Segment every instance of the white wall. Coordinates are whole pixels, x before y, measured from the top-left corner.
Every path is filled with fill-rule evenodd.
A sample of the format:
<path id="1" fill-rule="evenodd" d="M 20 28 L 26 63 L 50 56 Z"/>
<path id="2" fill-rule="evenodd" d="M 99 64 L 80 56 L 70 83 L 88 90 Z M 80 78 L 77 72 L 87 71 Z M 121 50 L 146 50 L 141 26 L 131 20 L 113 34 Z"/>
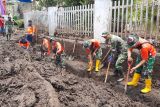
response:
<path id="1" fill-rule="evenodd" d="M 25 29 L 28 25 L 28 20 L 32 20 L 34 25 L 38 27 L 38 29 L 43 29 L 41 28 L 47 29 L 48 27 L 48 16 L 47 11 L 33 11 L 25 13 L 24 14 L 24 19 Z"/>
<path id="2" fill-rule="evenodd" d="M 104 40 L 101 36 L 101 35 L 104 31 L 108 31 L 108 33 L 110 29 L 109 28 L 111 19 L 110 16 L 110 11 L 109 9 L 111 5 L 111 0 L 95 0 L 95 4 L 94 7 L 95 5 L 94 10 L 95 8 L 94 13 L 95 11 L 94 16 L 94 38 L 100 40 L 103 44 L 104 42 Z"/>
<path id="3" fill-rule="evenodd" d="M 57 21 L 56 23 L 57 18 L 56 20 L 57 16 L 56 18 L 57 13 L 57 9 L 59 8 L 56 7 L 49 7 L 48 10 L 48 17 L 49 29 L 49 33 L 50 35 L 54 34 L 55 30 L 57 26 Z"/>

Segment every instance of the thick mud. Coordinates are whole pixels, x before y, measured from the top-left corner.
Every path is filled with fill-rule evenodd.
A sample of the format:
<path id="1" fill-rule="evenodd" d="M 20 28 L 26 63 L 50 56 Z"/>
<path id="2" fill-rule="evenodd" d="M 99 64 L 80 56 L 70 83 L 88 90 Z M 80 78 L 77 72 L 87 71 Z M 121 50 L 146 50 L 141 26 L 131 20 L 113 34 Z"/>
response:
<path id="1" fill-rule="evenodd" d="M 143 96 L 139 95 L 140 93 L 135 91 L 135 89 L 129 92 L 132 94 L 124 94 L 122 89 L 120 89 L 121 85 L 114 84 L 110 83 L 105 84 L 101 81 L 85 76 L 85 77 L 77 75 L 68 69 L 60 68 L 56 67 L 50 59 L 48 58 L 41 59 L 39 54 L 32 53 L 32 50 L 27 51 L 19 47 L 16 42 L 16 39 L 8 42 L 1 36 L 0 45 L 0 64 L 1 62 L 0 69 L 0 103 L 1 107 L 148 107 L 154 107 L 159 106 L 157 102 L 160 98 L 158 96 L 154 99 L 150 99 L 149 95 Z M 159 92 L 155 93 L 159 94 Z"/>

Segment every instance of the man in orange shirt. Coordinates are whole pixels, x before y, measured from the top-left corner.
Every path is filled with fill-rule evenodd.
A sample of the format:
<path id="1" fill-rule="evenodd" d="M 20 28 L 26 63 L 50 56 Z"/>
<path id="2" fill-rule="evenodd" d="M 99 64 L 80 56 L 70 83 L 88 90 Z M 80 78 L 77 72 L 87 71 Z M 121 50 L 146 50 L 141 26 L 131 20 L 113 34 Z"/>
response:
<path id="1" fill-rule="evenodd" d="M 140 51 L 140 55 L 137 58 L 136 62 L 136 66 L 131 69 L 130 73 L 133 73 L 131 72 L 135 71 L 133 78 L 131 82 L 128 82 L 128 85 L 131 86 L 137 86 L 138 84 L 138 80 L 139 82 L 140 76 L 141 76 L 145 78 L 145 88 L 140 91 L 143 93 L 147 93 L 151 91 L 151 87 L 152 81 L 151 83 L 152 77 L 153 65 L 155 61 L 156 51 L 156 50 L 153 45 L 146 40 L 142 38 L 135 34 L 132 34 L 128 36 L 127 43 L 129 48 L 128 49 L 128 61 L 130 62 L 134 61 L 133 60 L 131 56 L 131 53 L 133 49 L 137 49 Z M 142 71 L 143 70 L 145 71 Z"/>
<path id="2" fill-rule="evenodd" d="M 45 56 L 46 55 L 50 55 L 50 42 L 48 38 L 44 37 L 43 36 L 42 42 L 42 46 L 41 44 L 42 49 L 43 50 L 41 50 L 43 55 Z"/>
<path id="3" fill-rule="evenodd" d="M 93 68 L 93 59 L 95 56 L 96 60 L 96 66 L 95 71 L 98 72 L 100 68 L 100 60 L 102 56 L 102 50 L 100 46 L 100 42 L 99 41 L 95 39 L 91 39 L 91 40 L 86 41 L 83 43 L 83 47 L 86 49 L 86 53 L 88 54 L 89 61 L 88 66 L 88 70 L 86 71 L 91 71 Z"/>
<path id="4" fill-rule="evenodd" d="M 28 22 L 27 34 L 26 37 L 29 42 L 32 43 L 33 43 L 33 37 L 35 33 L 35 28 L 32 24 L 32 21 L 30 19 Z"/>
<path id="5" fill-rule="evenodd" d="M 57 41 L 53 38 L 51 38 L 51 41 L 50 41 L 52 45 L 52 50 L 55 55 L 54 54 L 55 60 L 55 64 L 58 65 L 62 65 L 62 61 L 61 54 L 63 53 L 64 49 L 64 48 L 61 43 Z"/>
<path id="6" fill-rule="evenodd" d="M 24 49 L 28 49 L 30 45 L 30 44 L 23 36 L 19 41 L 19 46 L 23 48 Z"/>

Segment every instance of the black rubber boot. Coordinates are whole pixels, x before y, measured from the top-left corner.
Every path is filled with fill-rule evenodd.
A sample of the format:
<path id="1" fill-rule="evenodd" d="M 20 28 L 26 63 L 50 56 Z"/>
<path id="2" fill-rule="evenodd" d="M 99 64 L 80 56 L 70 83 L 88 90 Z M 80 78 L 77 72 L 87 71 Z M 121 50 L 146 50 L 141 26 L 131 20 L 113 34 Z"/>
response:
<path id="1" fill-rule="evenodd" d="M 9 42 L 11 38 L 11 34 L 9 34 Z"/>
<path id="2" fill-rule="evenodd" d="M 7 42 L 9 39 L 8 35 L 9 37 L 8 33 L 6 36 L 7 38 Z"/>

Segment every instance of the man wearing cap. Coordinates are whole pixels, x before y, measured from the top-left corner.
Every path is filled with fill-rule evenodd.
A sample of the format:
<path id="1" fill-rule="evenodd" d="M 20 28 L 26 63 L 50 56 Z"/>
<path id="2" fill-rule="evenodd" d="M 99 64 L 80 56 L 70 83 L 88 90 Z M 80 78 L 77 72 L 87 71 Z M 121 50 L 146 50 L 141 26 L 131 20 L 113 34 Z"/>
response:
<path id="1" fill-rule="evenodd" d="M 102 50 L 100 46 L 100 41 L 99 41 L 95 39 L 90 39 L 92 40 L 88 40 L 83 43 L 83 46 L 86 50 L 86 52 L 88 56 L 89 61 L 88 66 L 88 70 L 86 71 L 91 71 L 93 68 L 93 59 L 95 56 L 96 60 L 96 64 L 95 71 L 98 72 L 100 68 L 100 60 L 102 56 Z"/>
<path id="2" fill-rule="evenodd" d="M 8 21 L 6 21 L 5 25 L 6 33 L 7 41 L 11 39 L 11 36 L 13 32 L 13 20 L 12 22 L 11 17 L 8 17 Z"/>
<path id="3" fill-rule="evenodd" d="M 133 78 L 131 82 L 128 82 L 128 85 L 131 86 L 137 86 L 138 84 L 138 82 L 141 76 L 145 78 L 145 88 L 140 91 L 143 93 L 147 93 L 151 91 L 151 87 L 152 81 L 151 83 L 152 77 L 153 65 L 155 61 L 156 51 L 156 50 L 153 45 L 146 40 L 140 37 L 137 36 L 139 35 L 134 34 L 130 34 L 127 39 L 128 49 L 128 61 L 133 61 L 132 56 L 131 58 L 131 53 L 133 49 L 138 49 L 140 51 L 140 55 L 138 55 L 136 61 L 136 65 L 131 69 L 130 73 L 134 72 L 135 71 Z"/>
<path id="4" fill-rule="evenodd" d="M 55 58 L 55 64 L 57 65 L 61 65 L 62 61 L 61 54 L 63 53 L 64 49 L 64 48 L 60 42 L 56 41 L 54 37 L 53 36 L 50 40 L 53 53 L 56 55 L 52 56 Z"/>
<path id="5" fill-rule="evenodd" d="M 114 62 L 115 67 L 114 74 L 115 77 L 118 77 L 118 80 L 116 81 L 122 81 L 124 78 L 123 72 L 123 68 L 122 65 L 127 58 L 127 45 L 123 39 L 118 36 L 111 34 L 107 32 L 103 32 L 105 33 L 102 33 L 102 37 L 103 37 L 108 41 L 110 42 L 111 46 L 111 51 L 109 55 L 108 60 L 110 62 Z"/>

